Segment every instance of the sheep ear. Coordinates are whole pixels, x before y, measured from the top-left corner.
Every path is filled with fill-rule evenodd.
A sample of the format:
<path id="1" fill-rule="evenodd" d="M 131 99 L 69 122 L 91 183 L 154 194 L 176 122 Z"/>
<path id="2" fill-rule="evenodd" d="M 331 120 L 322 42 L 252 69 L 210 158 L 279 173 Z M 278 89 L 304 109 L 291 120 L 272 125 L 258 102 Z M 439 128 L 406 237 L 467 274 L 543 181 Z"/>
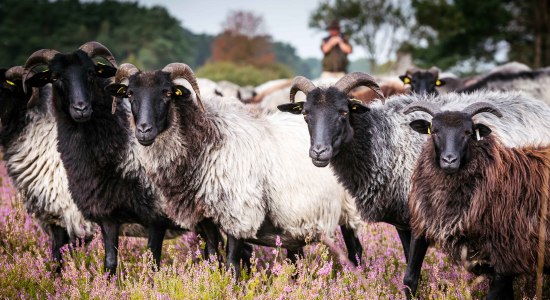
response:
<path id="1" fill-rule="evenodd" d="M 301 114 L 303 109 L 304 103 L 306 102 L 299 102 L 295 103 L 289 103 L 278 105 L 277 107 L 280 111 L 284 112 L 288 112 L 294 114 Z"/>
<path id="2" fill-rule="evenodd" d="M 412 121 L 409 125 L 413 130 L 421 134 L 431 134 L 431 123 L 425 120 L 414 120 L 416 121 Z"/>
<path id="3" fill-rule="evenodd" d="M 400 75 L 399 77 L 401 81 L 405 84 L 410 84 L 411 82 L 411 78 L 407 75 Z"/>
<path id="4" fill-rule="evenodd" d="M 190 98 L 191 94 L 191 91 L 183 86 L 181 85 L 176 85 L 172 88 L 173 92 L 172 90 L 173 97 L 177 99 L 179 98 L 183 98 L 185 99 Z"/>
<path id="5" fill-rule="evenodd" d="M 364 113 L 370 110 L 367 106 L 360 101 L 355 99 L 350 99 L 348 102 L 349 109 L 351 113 L 357 113 L 359 114 Z"/>
<path id="6" fill-rule="evenodd" d="M 474 124 L 474 137 L 476 137 L 478 131 L 479 133 L 479 137 L 482 138 L 488 136 L 492 131 L 489 127 L 483 124 Z"/>
<path id="7" fill-rule="evenodd" d="M 31 87 L 41 87 L 47 84 L 52 82 L 51 79 L 51 71 L 49 70 L 45 70 L 43 71 L 38 73 L 26 80 L 26 84 Z"/>
<path id="8" fill-rule="evenodd" d="M 119 98 L 125 98 L 127 95 L 127 89 L 128 87 L 126 85 L 118 83 L 112 83 L 105 87 L 105 91 L 110 95 Z"/>
<path id="9" fill-rule="evenodd" d="M 442 86 L 446 84 L 446 83 L 445 81 L 441 79 L 437 79 L 435 82 L 435 85 L 439 87 L 440 86 Z"/>
<path id="10" fill-rule="evenodd" d="M 95 72 L 96 76 L 103 78 L 109 78 L 115 76 L 117 69 L 111 66 L 109 66 L 100 62 L 97 62 L 95 66 Z"/>

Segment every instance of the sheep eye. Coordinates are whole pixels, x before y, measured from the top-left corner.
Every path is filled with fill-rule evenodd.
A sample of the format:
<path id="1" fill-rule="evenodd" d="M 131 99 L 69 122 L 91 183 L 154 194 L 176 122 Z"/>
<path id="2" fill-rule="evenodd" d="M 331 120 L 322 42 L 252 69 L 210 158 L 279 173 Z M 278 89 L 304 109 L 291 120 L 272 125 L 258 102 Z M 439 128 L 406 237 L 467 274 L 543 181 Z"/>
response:
<path id="1" fill-rule="evenodd" d="M 130 98 L 133 96 L 133 92 L 132 91 L 128 91 L 127 93 L 127 97 Z"/>
<path id="2" fill-rule="evenodd" d="M 341 111 L 338 113 L 342 116 L 347 116 L 348 114 L 348 112 L 346 111 Z"/>
<path id="3" fill-rule="evenodd" d="M 167 90 L 164 90 L 164 95 L 167 97 L 171 97 L 172 96 L 172 92 Z"/>

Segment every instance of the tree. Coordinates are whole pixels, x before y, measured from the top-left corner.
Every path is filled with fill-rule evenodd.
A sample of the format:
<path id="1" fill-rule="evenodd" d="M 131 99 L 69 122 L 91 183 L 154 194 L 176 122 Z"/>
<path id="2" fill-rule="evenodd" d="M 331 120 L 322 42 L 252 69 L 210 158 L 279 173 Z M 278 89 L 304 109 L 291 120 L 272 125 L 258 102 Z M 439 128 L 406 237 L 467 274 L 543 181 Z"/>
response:
<path id="1" fill-rule="evenodd" d="M 532 1 L 511 1 L 507 8 L 513 18 L 506 28 L 508 35 L 506 41 L 509 43 L 510 49 L 509 57 L 512 59 L 524 62 L 529 64 L 536 68 L 550 65 L 550 5 L 547 0 L 534 0 Z"/>
<path id="2" fill-rule="evenodd" d="M 357 45 L 365 48 L 371 65 L 371 70 L 374 70 L 377 58 L 385 60 L 395 52 L 401 41 L 405 39 L 409 20 L 408 15 L 410 12 L 402 2 L 395 0 L 336 0 L 332 2 L 328 0 L 323 0 L 310 17 L 310 27 L 324 30 L 331 20 L 337 19 L 341 20 L 340 24 L 344 33 Z"/>
<path id="3" fill-rule="evenodd" d="M 250 12 L 240 11 L 234 11 L 229 13 L 224 23 L 224 27 L 222 33 L 215 38 L 212 44 L 212 58 L 213 62 L 226 61 L 242 64 L 247 64 L 259 67 L 264 67 L 274 63 L 275 57 L 271 40 L 271 37 L 263 32 L 263 18 Z"/>
<path id="4" fill-rule="evenodd" d="M 274 42 L 273 47 L 275 54 L 277 62 L 284 64 L 292 68 L 292 69 L 296 75 L 301 75 L 310 78 L 318 77 L 320 75 L 313 72 L 312 68 L 308 65 L 306 61 L 300 58 L 296 53 L 296 49 L 291 45 L 287 43 L 279 42 Z"/>
<path id="5" fill-rule="evenodd" d="M 437 65 L 443 68 L 455 67 L 465 61 L 470 61 L 472 66 L 468 71 L 476 71 L 475 66 L 482 62 L 504 62 L 497 61 L 495 55 L 508 49 L 507 60 L 516 60 L 535 67 L 550 65 L 550 7 L 547 0 L 522 1 L 514 0 L 487 0 L 483 1 L 469 0 L 442 1 L 434 0 L 413 0 L 412 3 L 418 25 L 412 32 L 414 33 L 410 44 L 403 46 L 412 50 L 416 62 L 422 66 Z"/>
<path id="6" fill-rule="evenodd" d="M 106 45 L 120 62 L 131 62 L 142 68 L 153 69 L 162 67 L 168 63 L 176 61 L 188 63 L 193 67 L 197 66 L 196 56 L 208 54 L 208 50 L 204 51 L 204 43 L 210 46 L 210 40 L 206 37 L 198 37 L 183 29 L 178 20 L 169 14 L 165 8 L 158 6 L 147 8 L 134 3 L 108 0 L 99 2 L 91 1 L 82 2 L 75 0 L 58 1 L 38 0 L 1 0 L 0 5 L 0 33 L 3 37 L 0 41 L 0 66 L 6 67 L 23 64 L 28 56 L 34 51 L 43 48 L 50 48 L 62 51 L 73 51 L 80 45 L 91 40 L 96 40 Z M 203 49 L 200 53 L 195 49 Z"/>

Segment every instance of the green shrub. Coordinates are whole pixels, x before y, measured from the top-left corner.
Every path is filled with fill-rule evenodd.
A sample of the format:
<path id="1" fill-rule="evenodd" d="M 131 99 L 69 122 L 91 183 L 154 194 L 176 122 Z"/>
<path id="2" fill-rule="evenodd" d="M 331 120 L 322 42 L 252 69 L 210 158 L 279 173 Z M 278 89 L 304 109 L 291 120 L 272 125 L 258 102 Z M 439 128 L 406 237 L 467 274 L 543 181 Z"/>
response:
<path id="1" fill-rule="evenodd" d="M 230 62 L 211 62 L 198 69 L 196 73 L 197 77 L 207 78 L 216 81 L 227 80 L 242 86 L 251 85 L 256 86 L 270 80 L 284 78 L 289 78 L 294 76 L 293 72 L 288 66 L 277 63 L 264 68 L 260 68 L 250 65 L 241 65 Z"/>

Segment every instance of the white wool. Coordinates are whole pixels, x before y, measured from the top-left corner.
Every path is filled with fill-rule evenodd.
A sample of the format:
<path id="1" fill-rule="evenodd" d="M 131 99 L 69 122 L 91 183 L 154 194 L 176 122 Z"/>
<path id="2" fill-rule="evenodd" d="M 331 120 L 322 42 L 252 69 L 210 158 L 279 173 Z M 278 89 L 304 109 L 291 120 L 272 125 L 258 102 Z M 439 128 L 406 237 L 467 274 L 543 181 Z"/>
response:
<path id="1" fill-rule="evenodd" d="M 34 214 L 41 224 L 55 224 L 66 228 L 70 237 L 82 237 L 92 235 L 95 231 L 94 224 L 84 219 L 70 195 L 66 173 L 57 150 L 57 126 L 51 112 L 40 112 L 35 108 L 27 111 L 28 124 L 7 152 L 13 155 L 5 163 L 9 170 L 15 185 L 20 192 L 25 195 L 24 200 L 24 206 L 29 212 Z"/>
<path id="2" fill-rule="evenodd" d="M 320 233 L 332 237 L 339 223 L 346 222 L 350 228 L 357 229 L 362 224 L 356 210 L 354 200 L 337 181 L 330 168 L 318 168 L 313 165 L 308 155 L 309 135 L 306 125 L 301 117 L 288 114 L 276 113 L 272 115 L 252 116 L 241 107 L 229 104 L 223 99 L 212 99 L 205 101 L 206 113 L 223 137 L 223 144 L 207 146 L 204 152 L 208 154 L 195 175 L 197 182 L 188 183 L 200 186 L 197 197 L 204 212 L 191 212 L 186 216 L 176 220 L 181 225 L 187 227 L 197 222 L 203 216 L 213 218 L 223 231 L 238 238 L 251 239 L 263 239 L 257 233 L 266 218 L 283 230 L 282 239 L 289 240 L 303 240 L 310 236 L 317 237 Z M 185 132 L 173 127 L 160 134 L 154 144 L 148 147 L 141 147 L 144 164 L 148 172 L 152 172 L 160 166 L 170 166 L 181 156 L 188 156 L 186 143 L 199 141 L 185 141 Z"/>

